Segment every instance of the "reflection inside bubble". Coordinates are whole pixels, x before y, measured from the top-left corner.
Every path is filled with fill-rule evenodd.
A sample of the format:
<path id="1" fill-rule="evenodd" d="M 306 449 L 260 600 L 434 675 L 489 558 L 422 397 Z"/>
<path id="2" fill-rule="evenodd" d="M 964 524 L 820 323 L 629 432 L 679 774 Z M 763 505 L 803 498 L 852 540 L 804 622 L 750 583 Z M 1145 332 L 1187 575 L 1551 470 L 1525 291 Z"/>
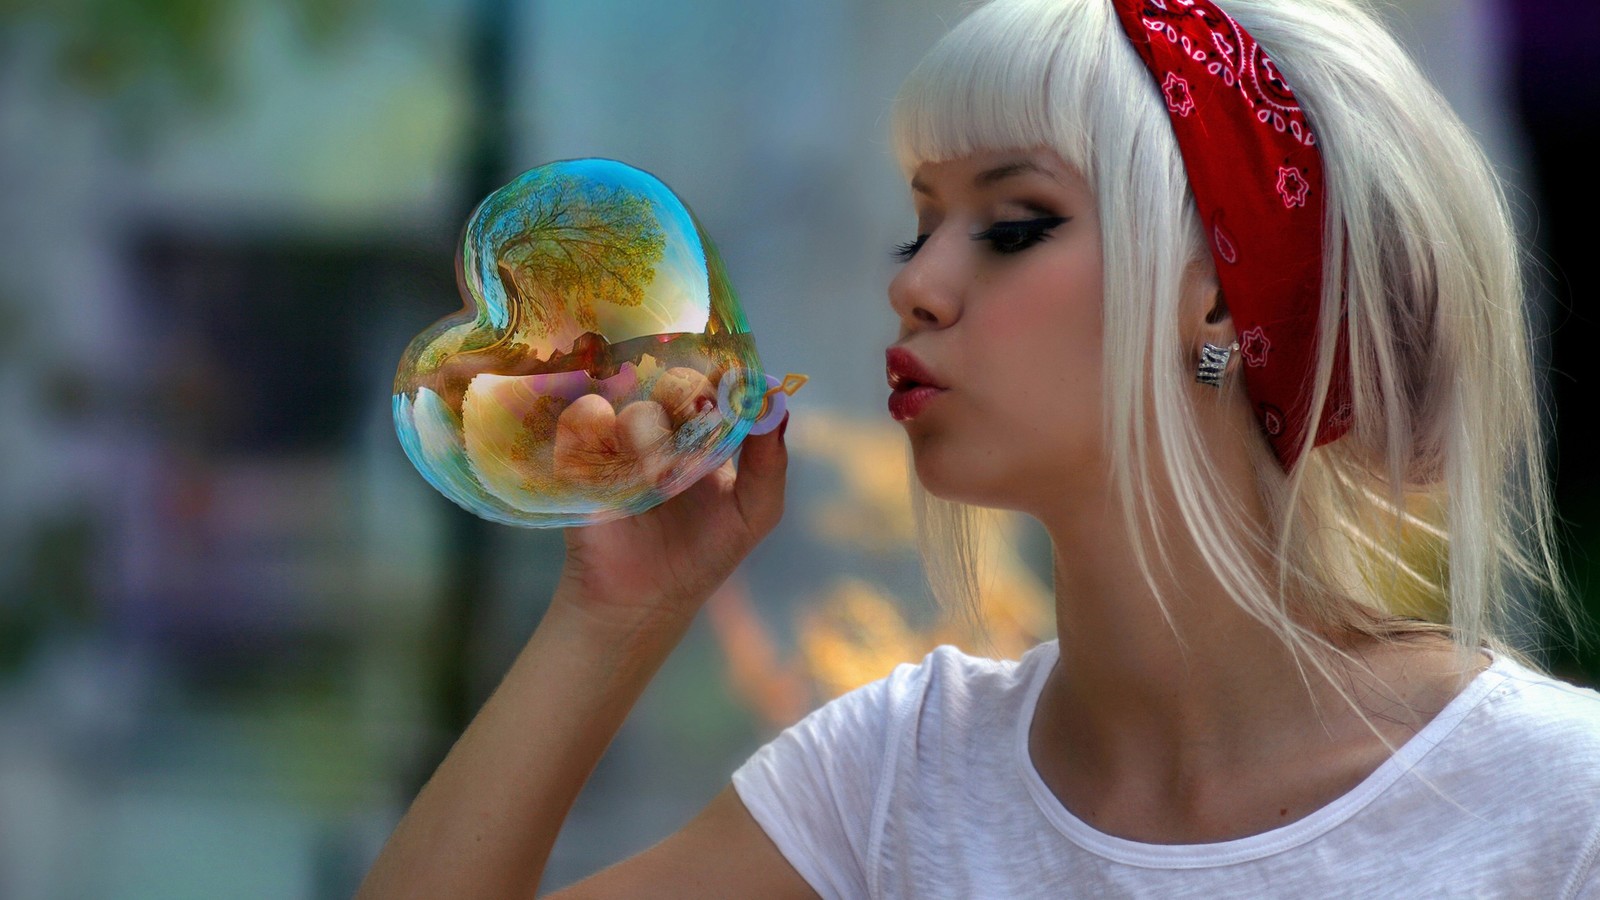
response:
<path id="1" fill-rule="evenodd" d="M 535 168 L 482 201 L 468 223 L 456 264 L 465 307 L 422 332 L 407 348 L 397 373 L 394 398 L 396 428 L 406 454 L 431 485 L 462 506 L 495 522 L 546 527 L 588 524 L 644 511 L 681 491 L 727 459 L 747 434 L 770 429 L 803 375 L 779 382 L 762 370 L 748 326 L 715 250 L 688 208 L 652 175 L 611 160 L 572 160 Z"/>

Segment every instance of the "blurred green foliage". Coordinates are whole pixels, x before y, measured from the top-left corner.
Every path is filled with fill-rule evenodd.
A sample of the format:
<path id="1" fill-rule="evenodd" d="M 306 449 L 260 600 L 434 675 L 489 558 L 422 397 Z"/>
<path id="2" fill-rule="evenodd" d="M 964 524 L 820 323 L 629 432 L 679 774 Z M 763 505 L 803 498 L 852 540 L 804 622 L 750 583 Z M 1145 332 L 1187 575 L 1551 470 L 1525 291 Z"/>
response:
<path id="1" fill-rule="evenodd" d="M 98 614 L 92 577 L 98 545 L 92 519 L 86 510 L 71 509 L 37 524 L 19 549 L 21 570 L 18 588 L 0 606 L 0 676 L 8 676 L 26 665 L 41 642 L 54 632 L 81 632 L 93 624 Z"/>
<path id="2" fill-rule="evenodd" d="M 52 38 L 56 66 L 64 82 L 94 96 L 114 99 L 135 94 L 145 98 L 152 92 L 169 94 L 171 102 L 201 106 L 221 100 L 230 84 L 229 52 L 246 11 L 265 0 L 0 0 L 0 31 L 30 25 L 44 25 Z M 276 0 L 291 13 L 299 36 L 311 47 L 323 47 L 347 32 L 369 0 Z"/>

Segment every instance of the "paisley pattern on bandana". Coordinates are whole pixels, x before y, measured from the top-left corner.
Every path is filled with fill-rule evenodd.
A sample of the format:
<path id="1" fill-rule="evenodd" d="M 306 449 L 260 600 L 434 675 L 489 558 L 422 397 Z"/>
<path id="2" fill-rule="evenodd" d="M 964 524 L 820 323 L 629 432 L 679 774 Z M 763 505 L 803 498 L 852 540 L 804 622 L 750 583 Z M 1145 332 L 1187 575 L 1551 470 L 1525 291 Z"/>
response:
<path id="1" fill-rule="evenodd" d="M 1266 433 L 1270 436 L 1276 437 L 1282 433 L 1284 425 L 1283 411 L 1269 403 L 1263 402 L 1258 405 L 1258 416 Z"/>
<path id="2" fill-rule="evenodd" d="M 1179 77 L 1174 73 L 1169 73 L 1163 87 L 1167 102 L 1169 111 L 1182 116 L 1188 116 L 1194 109 L 1194 103 L 1187 81 Z"/>
<path id="3" fill-rule="evenodd" d="M 1315 145 L 1315 138 L 1292 90 L 1275 63 L 1233 18 L 1216 6 L 1199 0 L 1146 0 L 1138 16 L 1143 27 L 1179 46 L 1188 58 L 1204 65 L 1206 72 L 1221 79 L 1229 87 L 1236 88 L 1251 106 L 1258 121 L 1272 126 L 1277 132 L 1290 132 L 1296 140 L 1308 146 Z M 1193 22 L 1197 18 L 1205 24 L 1208 40 L 1201 41 Z"/>
<path id="4" fill-rule="evenodd" d="M 1277 189 L 1286 207 L 1305 207 L 1310 185 L 1298 170 L 1287 167 L 1279 167 Z"/>
<path id="5" fill-rule="evenodd" d="M 1175 135 L 1202 221 L 1207 221 L 1220 284 L 1241 345 L 1243 379 L 1262 429 L 1285 471 L 1295 466 L 1309 429 L 1315 424 L 1314 447 L 1346 434 L 1353 419 L 1346 333 L 1338 329 L 1332 380 L 1324 406 L 1313 416 L 1310 399 L 1317 357 L 1323 269 L 1324 169 L 1312 126 L 1282 69 L 1254 37 L 1212 0 L 1111 0 L 1131 45 L 1148 68 Z"/>
<path id="6" fill-rule="evenodd" d="M 1241 347 L 1240 351 L 1248 366 L 1260 368 L 1267 365 L 1268 355 L 1271 349 L 1271 341 L 1266 336 L 1262 327 L 1258 326 L 1245 332 L 1241 336 Z"/>
<path id="7" fill-rule="evenodd" d="M 1215 255 L 1223 261 L 1229 264 L 1234 264 L 1238 262 L 1238 255 L 1237 248 L 1232 238 L 1221 223 L 1224 214 L 1223 210 L 1217 209 L 1212 217 L 1212 234 Z"/>

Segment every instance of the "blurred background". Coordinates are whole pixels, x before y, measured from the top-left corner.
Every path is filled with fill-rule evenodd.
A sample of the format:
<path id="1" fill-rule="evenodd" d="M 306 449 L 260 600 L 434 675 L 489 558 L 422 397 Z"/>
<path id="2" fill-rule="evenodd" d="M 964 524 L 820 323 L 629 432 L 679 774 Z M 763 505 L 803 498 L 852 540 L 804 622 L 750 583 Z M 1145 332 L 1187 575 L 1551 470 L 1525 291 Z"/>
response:
<path id="1" fill-rule="evenodd" d="M 698 812 L 751 752 L 817 705 L 945 642 L 982 650 L 966 631 L 935 616 L 913 549 L 901 430 L 886 413 L 881 351 L 897 334 L 884 294 L 893 244 L 911 237 L 914 218 L 886 142 L 886 110 L 901 77 L 968 5 L 956 0 L 695 0 L 0 0 L 0 746 L 0 897 L 348 897 L 403 811 L 534 629 L 560 570 L 561 534 L 486 525 L 437 495 L 408 464 L 393 433 L 389 392 L 401 351 L 418 330 L 457 309 L 453 242 L 475 202 L 519 172 L 552 159 L 607 155 L 647 169 L 676 189 L 718 241 L 768 369 L 812 376 L 791 402 L 791 481 L 786 518 L 712 602 L 653 682 L 578 799 L 543 881 L 552 891 L 653 844 Z M 1593 265 L 1579 263 L 1577 206 L 1595 139 L 1597 6 L 1575 0 L 1395 0 L 1384 12 L 1489 150 L 1512 188 L 1537 290 L 1535 314 L 1560 429 L 1553 447 L 1570 573 L 1590 607 L 1600 484 L 1582 442 L 1596 371 Z M 994 652 L 1013 657 L 1054 633 L 1047 542 L 1027 521 L 1000 519 L 986 609 Z M 1588 685 L 1600 677 L 1600 658 L 1550 638 L 1541 652 L 1558 674 Z"/>

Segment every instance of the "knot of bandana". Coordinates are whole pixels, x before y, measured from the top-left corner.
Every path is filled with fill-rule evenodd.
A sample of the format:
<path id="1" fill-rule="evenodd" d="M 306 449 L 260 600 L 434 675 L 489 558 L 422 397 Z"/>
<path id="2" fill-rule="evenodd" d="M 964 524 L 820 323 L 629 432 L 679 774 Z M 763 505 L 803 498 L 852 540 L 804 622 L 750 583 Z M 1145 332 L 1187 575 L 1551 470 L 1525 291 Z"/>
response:
<path id="1" fill-rule="evenodd" d="M 1270 56 L 1234 19 L 1209 0 L 1112 0 L 1126 35 L 1147 66 L 1165 102 L 1202 223 L 1206 226 L 1221 288 L 1238 334 L 1246 390 L 1260 425 L 1280 464 L 1288 472 L 1296 463 L 1311 415 L 1324 252 L 1324 171 L 1316 139 L 1294 93 Z M 1316 447 L 1340 437 L 1351 427 L 1352 405 L 1347 342 L 1341 311 L 1332 381 L 1317 424 Z"/>

